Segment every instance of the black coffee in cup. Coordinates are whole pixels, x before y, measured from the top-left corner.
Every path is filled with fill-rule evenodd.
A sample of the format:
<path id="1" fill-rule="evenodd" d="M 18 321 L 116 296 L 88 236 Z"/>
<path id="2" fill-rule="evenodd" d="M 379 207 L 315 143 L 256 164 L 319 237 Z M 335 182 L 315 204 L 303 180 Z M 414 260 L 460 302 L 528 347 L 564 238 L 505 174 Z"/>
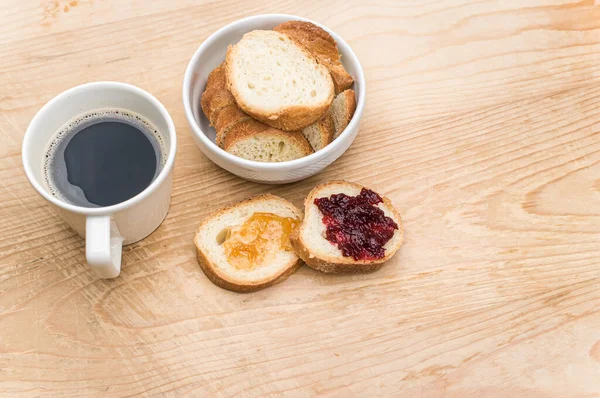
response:
<path id="1" fill-rule="evenodd" d="M 82 115 L 66 125 L 57 133 L 47 149 L 44 164 L 44 174 L 48 188 L 55 197 L 78 206 L 89 207 L 101 207 L 114 205 L 126 201 L 146 189 L 160 172 L 165 160 L 164 144 L 158 131 L 147 121 L 138 115 L 124 110 L 99 110 Z"/>

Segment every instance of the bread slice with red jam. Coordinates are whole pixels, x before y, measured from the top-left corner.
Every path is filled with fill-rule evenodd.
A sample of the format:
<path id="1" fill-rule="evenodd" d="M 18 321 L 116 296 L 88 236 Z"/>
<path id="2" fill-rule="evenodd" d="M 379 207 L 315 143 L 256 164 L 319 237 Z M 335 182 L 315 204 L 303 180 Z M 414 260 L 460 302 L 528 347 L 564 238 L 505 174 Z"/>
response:
<path id="1" fill-rule="evenodd" d="M 358 184 L 344 181 L 332 181 L 317 186 L 309 194 L 305 201 L 305 216 L 303 222 L 292 232 L 290 239 L 296 253 L 309 267 L 328 273 L 364 273 L 376 271 L 395 254 L 401 245 L 403 238 L 403 229 L 400 215 L 388 198 Z"/>

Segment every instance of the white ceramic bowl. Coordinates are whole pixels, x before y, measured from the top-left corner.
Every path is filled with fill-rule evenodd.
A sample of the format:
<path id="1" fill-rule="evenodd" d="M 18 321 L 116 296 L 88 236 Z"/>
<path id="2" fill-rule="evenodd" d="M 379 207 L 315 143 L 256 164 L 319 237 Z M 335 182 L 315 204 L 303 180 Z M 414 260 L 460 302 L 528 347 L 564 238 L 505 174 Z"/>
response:
<path id="1" fill-rule="evenodd" d="M 186 116 L 196 143 L 205 155 L 221 167 L 245 179 L 261 183 L 284 184 L 307 178 L 321 171 L 344 153 L 356 137 L 364 107 L 366 90 L 363 70 L 356 56 L 348 44 L 340 37 L 328 28 L 310 20 L 293 15 L 279 14 L 264 14 L 245 18 L 234 22 L 218 30 L 202 43 L 189 62 L 185 75 L 183 86 L 183 101 Z M 357 97 L 357 106 L 353 119 L 342 134 L 328 146 L 308 156 L 290 161 L 274 163 L 251 161 L 233 155 L 219 148 L 215 143 L 215 133 L 201 109 L 200 99 L 205 87 L 208 75 L 214 69 L 224 60 L 228 45 L 237 43 L 245 33 L 258 29 L 266 30 L 288 20 L 300 20 L 314 23 L 329 32 L 336 41 L 338 48 L 342 55 L 342 61 L 346 69 L 353 77 L 355 81 L 353 87 Z"/>

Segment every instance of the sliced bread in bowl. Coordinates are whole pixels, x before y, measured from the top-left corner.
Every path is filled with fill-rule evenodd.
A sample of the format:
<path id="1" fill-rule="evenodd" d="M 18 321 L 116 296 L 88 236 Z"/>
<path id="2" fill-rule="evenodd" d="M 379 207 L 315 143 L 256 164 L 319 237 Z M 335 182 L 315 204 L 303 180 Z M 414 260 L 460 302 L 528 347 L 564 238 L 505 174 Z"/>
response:
<path id="1" fill-rule="evenodd" d="M 237 292 L 253 292 L 283 281 L 297 270 L 302 263 L 293 250 L 289 241 L 289 235 L 294 226 L 302 217 L 301 211 L 292 204 L 284 199 L 270 194 L 266 194 L 245 200 L 225 207 L 207 216 L 203 221 L 195 234 L 194 241 L 198 261 L 202 270 L 213 283 L 225 289 Z"/>
<path id="2" fill-rule="evenodd" d="M 313 153 L 313 149 L 305 137 L 298 131 L 288 132 L 269 126 L 254 119 L 240 109 L 226 87 L 224 69 L 223 63 L 209 74 L 205 91 L 202 96 L 201 104 L 203 111 L 216 131 L 216 145 L 235 155 L 246 159 L 267 162 L 283 161 L 296 159 Z M 325 117 L 308 127 L 313 129 L 315 136 L 312 140 L 330 142 L 333 136 L 334 126 L 332 117 L 328 112 Z"/>
<path id="3" fill-rule="evenodd" d="M 343 132 L 350 122 L 356 109 L 356 98 L 354 90 L 348 89 L 337 95 L 332 104 L 330 111 L 332 115 L 335 127 L 334 139 L 338 137 Z"/>
<path id="4" fill-rule="evenodd" d="M 215 113 L 215 121 L 214 125 L 216 132 L 216 144 L 223 149 L 225 138 L 230 130 L 239 123 L 251 120 L 251 117 L 239 109 L 234 103 L 233 105 L 228 106 Z"/>
<path id="5" fill-rule="evenodd" d="M 273 30 L 284 33 L 297 43 L 306 48 L 309 52 L 315 56 L 320 63 L 326 66 L 329 70 L 333 80 L 336 94 L 341 92 L 351 87 L 353 83 L 353 78 L 345 69 L 340 60 L 341 56 L 338 50 L 336 42 L 330 34 L 323 29 L 310 22 L 300 21 L 288 21 L 276 26 Z"/>
<path id="6" fill-rule="evenodd" d="M 312 147 L 300 131 L 288 132 L 268 126 L 258 121 L 251 119 L 236 124 L 228 131 L 223 140 L 223 149 L 228 152 L 236 156 L 250 160 L 265 162 L 279 162 L 297 159 L 313 153 Z"/>
<path id="7" fill-rule="evenodd" d="M 330 111 L 328 111 L 320 120 L 302 130 L 304 137 L 308 140 L 314 151 L 317 151 L 323 148 L 333 141 L 335 130 L 334 120 Z"/>
<path id="8" fill-rule="evenodd" d="M 361 196 L 364 189 L 369 198 L 375 198 L 375 193 L 358 184 L 344 181 L 332 181 L 317 186 L 310 192 L 305 201 L 304 219 L 291 235 L 290 239 L 297 254 L 306 264 L 315 269 L 328 273 L 363 273 L 376 271 L 397 252 L 403 240 L 403 229 L 400 215 L 394 207 L 389 199 L 384 196 L 377 196 L 377 200 L 372 200 L 372 206 L 380 210 L 356 208 L 349 212 L 337 209 L 341 218 L 348 220 L 352 217 L 367 220 L 368 212 L 375 212 L 388 226 L 396 225 L 384 231 L 380 224 L 370 224 L 366 221 L 367 228 L 345 235 L 343 227 L 336 225 L 325 226 L 324 215 L 314 202 L 326 198 L 334 200 L 336 195 L 343 194 L 347 197 L 354 197 Z M 383 235 L 382 230 L 390 238 L 383 244 L 379 246 L 372 244 L 378 235 Z M 359 258 L 354 258 L 348 248 L 360 254 Z M 337 243 L 327 240 L 330 236 L 334 238 L 340 236 Z M 346 245 L 340 244 L 347 237 Z M 347 200 L 338 195 L 342 202 Z"/>
<path id="9" fill-rule="evenodd" d="M 252 119 L 249 115 L 243 112 L 237 105 L 234 98 L 228 90 L 226 86 L 224 62 L 209 74 L 206 86 L 201 98 L 201 106 L 204 113 L 216 131 L 216 142 L 218 146 L 223 147 L 225 138 L 229 130 L 237 124 Z"/>
<path id="10" fill-rule="evenodd" d="M 211 126 L 215 126 L 217 116 L 219 111 L 228 106 L 236 106 L 235 99 L 227 89 L 226 87 L 225 74 L 225 69 L 224 64 L 221 64 L 210 73 L 208 77 L 205 89 L 201 97 L 201 107 Z"/>
<path id="11" fill-rule="evenodd" d="M 285 34 L 269 30 L 256 30 L 245 34 L 237 44 L 230 46 L 227 52 L 225 74 L 228 88 L 241 109 L 253 117 L 273 127 L 288 131 L 300 130 L 319 120 L 329 108 L 333 100 L 334 92 L 333 81 L 328 69 L 317 61 L 313 55 Z"/>

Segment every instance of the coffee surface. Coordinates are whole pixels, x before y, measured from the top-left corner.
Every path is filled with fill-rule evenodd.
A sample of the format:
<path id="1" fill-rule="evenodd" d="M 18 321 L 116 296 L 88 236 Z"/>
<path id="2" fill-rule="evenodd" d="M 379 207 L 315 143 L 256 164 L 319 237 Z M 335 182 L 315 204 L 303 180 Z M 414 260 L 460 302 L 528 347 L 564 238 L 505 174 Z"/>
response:
<path id="1" fill-rule="evenodd" d="M 47 152 L 44 170 L 47 184 L 53 194 L 60 199 L 79 206 L 90 207 L 101 207 L 114 205 L 134 197 L 150 185 L 162 167 L 163 159 L 162 141 L 153 126 L 139 116 L 123 110 L 105 110 L 84 115 L 78 118 L 60 131 L 52 142 Z"/>

